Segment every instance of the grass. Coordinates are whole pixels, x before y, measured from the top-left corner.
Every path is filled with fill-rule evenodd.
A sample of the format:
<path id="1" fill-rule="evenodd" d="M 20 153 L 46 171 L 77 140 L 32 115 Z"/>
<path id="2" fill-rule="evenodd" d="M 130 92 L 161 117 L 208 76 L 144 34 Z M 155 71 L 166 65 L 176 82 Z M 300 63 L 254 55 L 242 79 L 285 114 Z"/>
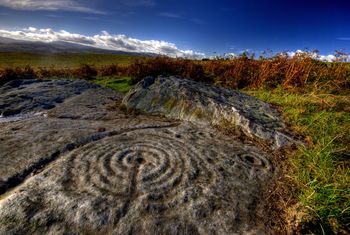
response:
<path id="1" fill-rule="evenodd" d="M 303 135 L 308 143 L 307 147 L 300 147 L 294 155 L 289 157 L 289 163 L 292 169 L 287 173 L 287 177 L 293 181 L 293 184 L 297 186 L 294 191 L 296 199 L 301 206 L 301 211 L 305 212 L 303 229 L 305 233 L 324 234 L 330 234 L 345 230 L 350 227 L 350 173 L 349 166 L 350 140 L 350 94 L 341 95 L 323 94 L 319 94 L 312 92 L 300 94 L 287 92 L 280 88 L 272 90 L 248 90 L 247 93 L 257 97 L 269 103 L 277 105 L 287 121 L 295 132 Z"/>
<path id="2" fill-rule="evenodd" d="M 110 88 L 123 93 L 127 93 L 131 88 L 132 87 L 131 82 L 131 78 L 129 77 L 100 77 L 92 81 L 93 82 L 99 85 Z"/>
<path id="3" fill-rule="evenodd" d="M 24 67 L 28 65 L 34 68 L 44 67 L 48 68 L 53 66 L 57 69 L 70 68 L 70 69 L 79 67 L 82 64 L 91 64 L 97 66 L 102 66 L 107 64 L 111 64 L 128 65 L 130 64 L 139 57 L 126 55 L 100 54 L 78 53 L 64 53 L 50 54 L 52 53 L 44 54 L 31 53 L 5 52 L 0 52 L 0 68 L 5 68 Z"/>

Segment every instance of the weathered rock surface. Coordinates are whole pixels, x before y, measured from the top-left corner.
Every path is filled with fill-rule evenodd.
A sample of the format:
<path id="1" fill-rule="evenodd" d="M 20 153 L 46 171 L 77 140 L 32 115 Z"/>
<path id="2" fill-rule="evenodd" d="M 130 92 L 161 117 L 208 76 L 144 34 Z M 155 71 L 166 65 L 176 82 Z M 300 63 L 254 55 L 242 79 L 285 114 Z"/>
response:
<path id="1" fill-rule="evenodd" d="M 114 105 L 123 98 L 119 93 L 81 81 L 14 81 L 0 88 L 0 111 L 4 114 L 0 121 L 0 234 L 271 234 L 258 215 L 257 209 L 261 201 L 262 192 L 272 177 L 274 171 L 269 156 L 251 143 L 242 143 L 233 136 L 227 136 L 208 126 L 156 116 L 126 114 Z M 193 87 L 194 95 L 198 94 Z M 145 92 L 145 99 L 149 98 Z"/>
<path id="2" fill-rule="evenodd" d="M 18 114 L 20 113 L 37 112 L 54 108 L 57 104 L 61 103 L 66 99 L 81 93 L 89 89 L 95 88 L 98 86 L 78 80 L 73 82 L 65 80 L 53 81 L 27 80 L 14 80 L 0 87 L 0 108 L 2 116 L 8 116 Z"/>
<path id="3" fill-rule="evenodd" d="M 147 113 L 162 114 L 168 117 L 191 121 L 197 123 L 219 125 L 223 123 L 230 123 L 232 126 L 240 128 L 246 135 L 271 143 L 275 149 L 286 145 L 293 141 L 291 137 L 284 133 L 286 128 L 278 112 L 269 105 L 255 98 L 237 91 L 212 86 L 195 82 L 191 80 L 183 79 L 174 76 L 168 77 L 161 76 L 156 78 L 150 77 L 141 82 L 124 97 L 123 104 L 130 109 L 134 109 Z"/>

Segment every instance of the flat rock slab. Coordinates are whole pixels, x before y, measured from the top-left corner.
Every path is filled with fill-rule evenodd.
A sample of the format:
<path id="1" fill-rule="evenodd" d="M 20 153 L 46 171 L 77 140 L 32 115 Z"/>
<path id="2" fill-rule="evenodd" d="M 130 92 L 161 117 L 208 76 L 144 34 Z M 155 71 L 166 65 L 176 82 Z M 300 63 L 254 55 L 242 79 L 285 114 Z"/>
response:
<path id="1" fill-rule="evenodd" d="M 37 112 L 54 108 L 57 104 L 61 103 L 68 98 L 80 94 L 84 91 L 98 87 L 96 85 L 77 80 L 73 82 L 66 80 L 51 81 L 31 80 L 14 80 L 0 87 L 0 114 L 3 116 L 8 116 L 22 113 Z"/>
<path id="2" fill-rule="evenodd" d="M 123 105 L 130 109 L 134 109 L 146 113 L 161 114 L 169 117 L 176 118 L 202 124 L 207 124 L 222 125 L 222 123 L 228 123 L 233 127 L 237 127 L 248 136 L 262 140 L 272 144 L 273 148 L 279 148 L 292 143 L 292 138 L 284 132 L 286 128 L 278 112 L 268 104 L 253 97 L 237 91 L 217 87 L 173 76 L 168 77 L 160 76 L 156 78 L 150 77 L 145 79 L 136 85 L 124 98 Z"/>
<path id="3" fill-rule="evenodd" d="M 30 81 L 21 89 L 14 83 L 5 85 L 6 93 L 1 93 L 0 102 L 6 109 L 17 110 L 14 115 L 0 117 L 0 190 L 0 234 L 268 234 L 272 232 L 262 223 L 257 211 L 260 204 L 262 193 L 272 178 L 274 170 L 268 155 L 252 144 L 243 143 L 231 136 L 227 136 L 208 126 L 156 116 L 127 114 L 114 105 L 123 98 L 119 93 L 81 81 Z M 61 102 L 57 103 L 52 95 L 51 99 L 44 95 L 37 105 L 35 100 L 19 109 L 9 103 L 15 97 L 16 104 L 22 104 L 19 94 L 26 97 L 41 94 L 42 89 L 48 94 L 63 95 L 56 91 L 65 89 L 69 91 Z M 43 98 L 47 104 L 55 103 L 54 107 L 48 109 L 41 106 Z M 78 82 L 84 89 L 79 92 L 80 86 L 75 87 Z M 40 111 L 41 115 L 32 115 Z"/>

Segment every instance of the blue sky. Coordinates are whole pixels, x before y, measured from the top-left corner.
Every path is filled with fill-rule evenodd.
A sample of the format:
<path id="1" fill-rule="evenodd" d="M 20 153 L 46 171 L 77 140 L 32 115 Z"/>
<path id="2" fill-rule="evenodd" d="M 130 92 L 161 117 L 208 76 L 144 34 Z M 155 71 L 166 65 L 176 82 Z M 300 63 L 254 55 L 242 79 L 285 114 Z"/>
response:
<path id="1" fill-rule="evenodd" d="M 55 33 L 64 30 L 72 34 L 77 34 L 86 36 L 103 35 L 126 35 L 126 39 L 119 40 L 137 39 L 141 43 L 146 40 L 157 40 L 171 43 L 171 47 L 182 51 L 191 50 L 209 55 L 227 53 L 239 53 L 244 50 L 249 50 L 259 52 L 268 48 L 274 51 L 292 51 L 308 49 L 318 49 L 324 55 L 332 54 L 336 49 L 344 49 L 349 53 L 350 43 L 350 0 L 344 0 L 221 0 L 210 1 L 192 0 L 116 0 L 112 1 L 102 0 L 91 0 L 87 1 L 77 0 L 0 0 L 0 29 L 5 32 L 0 35 L 5 36 L 11 36 L 11 31 L 19 31 L 33 27 L 37 29 L 52 29 Z M 29 34 L 26 30 L 23 34 Z"/>

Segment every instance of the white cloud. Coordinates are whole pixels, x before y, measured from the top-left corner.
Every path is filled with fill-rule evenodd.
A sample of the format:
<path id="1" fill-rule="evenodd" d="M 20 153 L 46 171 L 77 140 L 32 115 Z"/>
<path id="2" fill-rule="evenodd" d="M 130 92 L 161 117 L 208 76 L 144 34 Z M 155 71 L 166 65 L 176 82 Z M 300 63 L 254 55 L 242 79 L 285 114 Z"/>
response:
<path id="1" fill-rule="evenodd" d="M 125 35 L 112 35 L 105 31 L 102 31 L 100 35 L 88 36 L 68 32 L 64 30 L 56 31 L 49 28 L 47 29 L 39 29 L 32 27 L 30 27 L 25 29 L 16 31 L 4 30 L 0 30 L 0 36 L 16 39 L 24 40 L 48 42 L 62 41 L 91 46 L 98 48 L 131 52 L 148 53 L 152 53 L 174 57 L 201 58 L 205 56 L 203 53 L 199 53 L 192 50 L 180 50 L 175 44 L 164 41 L 154 40 L 141 40 L 129 37 Z"/>
<path id="2" fill-rule="evenodd" d="M 343 61 L 348 61 L 350 58 L 348 55 L 341 55 L 337 56 L 329 54 L 330 55 L 321 55 L 315 52 L 307 52 L 300 50 L 298 50 L 294 52 L 287 52 L 287 55 L 290 57 L 294 57 L 294 56 L 306 54 L 310 56 L 314 59 L 315 59 L 326 62 Z"/>
<path id="3" fill-rule="evenodd" d="M 333 55 L 320 55 L 319 60 L 327 62 L 331 62 L 336 60 L 336 57 Z"/>
<path id="4" fill-rule="evenodd" d="M 227 53 L 224 55 L 228 58 L 234 58 L 240 56 L 234 53 Z"/>
<path id="5" fill-rule="evenodd" d="M 106 14 L 105 12 L 90 8 L 79 3 L 75 0 L 0 0 L 0 7 L 5 7 L 18 10 L 28 10 L 32 11 L 39 10 L 56 11 L 58 10 L 69 11 L 89 13 L 100 14 Z"/>
<path id="6" fill-rule="evenodd" d="M 240 56 L 238 54 L 234 53 L 225 53 L 221 56 L 219 56 L 220 58 L 227 59 L 232 59 L 237 58 Z"/>

